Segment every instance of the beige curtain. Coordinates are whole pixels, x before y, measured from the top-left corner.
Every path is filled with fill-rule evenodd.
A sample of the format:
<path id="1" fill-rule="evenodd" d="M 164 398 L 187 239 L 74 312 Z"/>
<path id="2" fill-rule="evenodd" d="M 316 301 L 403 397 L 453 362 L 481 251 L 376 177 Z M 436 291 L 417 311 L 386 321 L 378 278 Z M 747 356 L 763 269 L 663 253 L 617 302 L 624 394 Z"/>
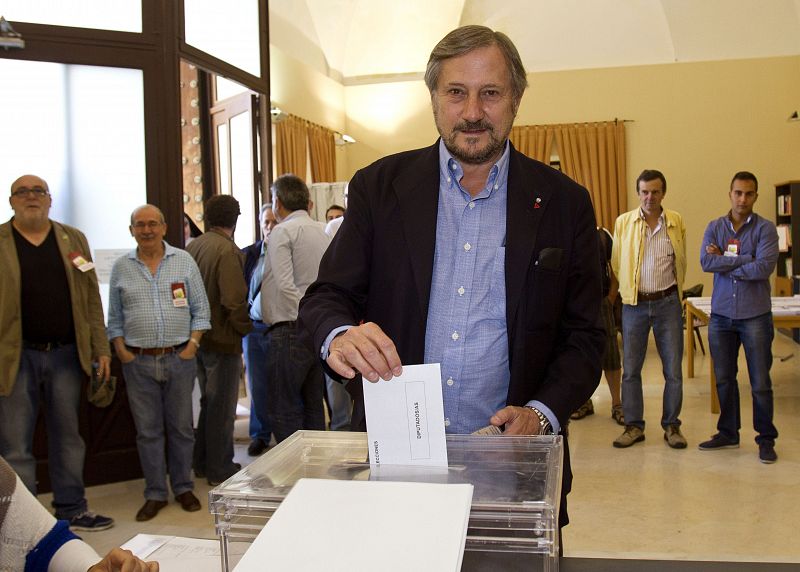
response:
<path id="1" fill-rule="evenodd" d="M 336 181 L 336 160 L 335 151 L 334 132 L 327 128 L 309 123 L 308 126 L 308 133 L 310 152 L 310 164 L 312 176 L 312 182 L 332 182 Z"/>
<path id="2" fill-rule="evenodd" d="M 276 125 L 276 164 L 278 176 L 291 172 L 305 181 L 307 168 L 307 140 L 305 120 L 291 114 Z"/>
<path id="3" fill-rule="evenodd" d="M 531 126 L 517 126 L 513 127 L 510 135 L 510 140 L 516 149 L 527 156 L 549 165 L 551 155 L 554 132 L 550 126 L 544 125 L 533 125 Z"/>
<path id="4" fill-rule="evenodd" d="M 606 122 L 556 125 L 551 126 L 554 132 L 562 169 L 565 174 L 588 189 L 594 206 L 597 224 L 611 230 L 618 215 L 627 210 L 626 169 L 626 155 L 624 121 L 615 121 Z"/>

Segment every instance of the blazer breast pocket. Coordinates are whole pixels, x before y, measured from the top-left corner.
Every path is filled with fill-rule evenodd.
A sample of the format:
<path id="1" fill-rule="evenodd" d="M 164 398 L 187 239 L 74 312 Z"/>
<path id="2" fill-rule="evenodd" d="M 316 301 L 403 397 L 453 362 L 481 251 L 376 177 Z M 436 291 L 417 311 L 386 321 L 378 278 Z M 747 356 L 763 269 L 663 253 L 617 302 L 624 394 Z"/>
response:
<path id="1" fill-rule="evenodd" d="M 563 254 L 563 248 L 548 247 L 541 250 L 537 259 L 534 265 L 537 270 L 557 272 L 561 269 Z"/>

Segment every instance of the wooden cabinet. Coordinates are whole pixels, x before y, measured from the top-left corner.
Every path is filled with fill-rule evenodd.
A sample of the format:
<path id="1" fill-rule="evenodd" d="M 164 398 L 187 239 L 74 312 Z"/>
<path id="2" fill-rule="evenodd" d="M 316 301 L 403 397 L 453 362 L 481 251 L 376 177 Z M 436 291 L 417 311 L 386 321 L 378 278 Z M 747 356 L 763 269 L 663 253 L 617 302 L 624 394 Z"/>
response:
<path id="1" fill-rule="evenodd" d="M 788 277 L 776 276 L 775 283 L 775 296 L 780 297 L 789 297 L 793 295 L 792 290 L 792 280 Z"/>
<path id="2" fill-rule="evenodd" d="M 778 278 L 787 278 L 789 283 L 787 295 L 791 295 L 791 276 L 800 275 L 800 214 L 800 181 L 789 181 L 775 185 L 776 193 L 776 224 L 778 232 L 780 249 L 776 272 Z M 782 288 L 786 288 L 786 282 L 775 279 L 776 294 L 780 283 Z"/>

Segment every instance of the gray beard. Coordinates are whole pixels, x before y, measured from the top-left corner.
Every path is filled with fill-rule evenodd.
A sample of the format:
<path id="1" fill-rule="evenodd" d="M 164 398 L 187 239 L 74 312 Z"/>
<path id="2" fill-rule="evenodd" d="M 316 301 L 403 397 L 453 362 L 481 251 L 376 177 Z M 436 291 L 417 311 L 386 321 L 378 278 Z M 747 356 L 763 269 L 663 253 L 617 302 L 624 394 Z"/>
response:
<path id="1" fill-rule="evenodd" d="M 456 131 L 448 138 L 442 138 L 445 146 L 452 156 L 461 162 L 472 165 L 483 164 L 497 157 L 501 154 L 506 141 L 496 139 L 492 131 L 490 140 L 485 148 L 472 150 L 468 149 L 463 149 L 456 146 L 455 139 L 458 132 Z"/>

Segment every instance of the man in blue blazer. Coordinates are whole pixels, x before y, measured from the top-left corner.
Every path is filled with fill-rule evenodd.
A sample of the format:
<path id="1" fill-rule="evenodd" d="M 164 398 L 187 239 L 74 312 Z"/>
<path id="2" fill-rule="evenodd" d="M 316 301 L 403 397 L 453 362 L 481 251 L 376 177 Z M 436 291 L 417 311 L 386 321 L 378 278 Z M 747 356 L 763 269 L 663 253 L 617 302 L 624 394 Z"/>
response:
<path id="1" fill-rule="evenodd" d="M 562 174 L 517 152 L 507 139 L 528 79 L 515 47 L 505 35 L 481 26 L 465 26 L 452 31 L 433 49 L 425 76 L 440 138 L 433 146 L 387 157 L 356 173 L 349 185 L 348 214 L 321 263 L 319 275 L 301 303 L 299 317 L 330 372 L 344 380 L 355 401 L 352 429 L 365 430 L 361 382 L 353 383 L 357 373 L 373 382 L 401 374 L 402 364 L 441 363 L 446 431 L 467 434 L 490 424 L 503 429 L 506 435 L 564 434 L 569 415 L 591 396 L 599 381 L 604 332 L 599 317 L 601 286 L 593 209 L 587 191 Z M 570 490 L 571 477 L 567 452 L 562 496 Z M 566 502 L 562 502 L 561 526 L 566 524 Z"/>

